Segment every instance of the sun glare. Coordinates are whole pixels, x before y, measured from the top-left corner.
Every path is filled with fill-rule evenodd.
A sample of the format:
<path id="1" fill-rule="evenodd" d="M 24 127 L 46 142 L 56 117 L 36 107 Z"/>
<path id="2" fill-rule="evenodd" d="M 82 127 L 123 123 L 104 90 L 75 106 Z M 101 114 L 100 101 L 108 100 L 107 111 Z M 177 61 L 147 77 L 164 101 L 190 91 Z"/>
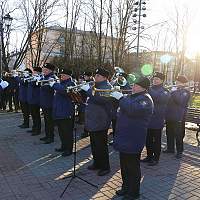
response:
<path id="1" fill-rule="evenodd" d="M 187 56 L 191 58 L 195 58 L 196 55 L 200 53 L 200 29 L 196 29 L 198 30 L 194 30 L 188 35 L 187 46 Z"/>

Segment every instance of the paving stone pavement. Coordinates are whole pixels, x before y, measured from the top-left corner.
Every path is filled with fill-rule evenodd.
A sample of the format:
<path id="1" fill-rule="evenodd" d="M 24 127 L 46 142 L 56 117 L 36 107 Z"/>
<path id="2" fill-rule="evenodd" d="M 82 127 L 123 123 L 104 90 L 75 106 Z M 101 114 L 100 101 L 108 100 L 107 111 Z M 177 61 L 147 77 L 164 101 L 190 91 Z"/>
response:
<path id="1" fill-rule="evenodd" d="M 89 138 L 81 139 L 79 137 L 83 127 L 77 125 L 77 175 L 90 182 L 97 185 L 97 189 L 76 178 L 72 182 L 64 194 L 62 198 L 60 196 L 70 179 L 62 179 L 72 173 L 73 167 L 73 156 L 63 158 L 60 154 L 54 152 L 54 148 L 60 145 L 57 132 L 54 144 L 42 144 L 39 139 L 42 136 L 32 136 L 24 130 L 17 127 L 21 122 L 21 113 L 0 113 L 0 200 L 57 200 L 62 199 L 71 200 L 87 200 L 91 199 L 102 200 L 114 199 L 119 200 L 120 198 L 115 196 L 115 191 L 120 188 L 121 182 L 118 153 L 113 150 L 112 146 L 109 147 L 111 166 L 112 171 L 108 176 L 98 177 L 95 172 L 88 171 L 87 167 L 91 162 L 91 156 Z M 200 159 L 199 155 L 200 151 L 195 139 L 195 132 L 187 130 L 185 140 L 185 149 L 183 158 L 180 160 L 175 159 L 174 155 L 168 155 L 162 154 L 158 166 L 150 167 L 143 163 L 141 165 L 142 170 L 141 191 L 141 200 L 183 200 L 187 199 L 192 200 L 200 200 L 200 192 L 199 188 L 200 182 Z M 165 136 L 163 133 L 163 141 L 162 145 L 164 146 L 166 142 Z M 145 157 L 145 150 L 142 156 Z"/>

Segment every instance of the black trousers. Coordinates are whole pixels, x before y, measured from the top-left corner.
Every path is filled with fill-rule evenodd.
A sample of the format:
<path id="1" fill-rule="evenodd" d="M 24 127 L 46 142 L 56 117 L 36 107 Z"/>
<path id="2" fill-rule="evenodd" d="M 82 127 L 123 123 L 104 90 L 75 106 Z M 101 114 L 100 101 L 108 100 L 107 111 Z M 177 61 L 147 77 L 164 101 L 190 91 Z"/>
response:
<path id="1" fill-rule="evenodd" d="M 90 135 L 91 149 L 93 157 L 94 165 L 98 168 L 103 170 L 110 169 L 109 158 L 108 146 L 107 144 L 108 138 L 107 134 L 108 130 L 104 130 L 100 131 L 94 132 L 89 132 Z"/>
<path id="2" fill-rule="evenodd" d="M 27 102 L 20 102 L 23 115 L 24 124 L 28 126 L 29 126 L 29 121 L 30 111 L 29 106 Z"/>
<path id="3" fill-rule="evenodd" d="M 117 119 L 115 118 L 113 119 L 112 120 L 112 126 L 113 132 L 113 136 L 114 138 L 116 127 L 116 123 Z"/>
<path id="4" fill-rule="evenodd" d="M 61 141 L 61 148 L 65 150 L 63 151 L 67 151 L 72 152 L 73 148 L 73 129 L 74 119 L 70 118 L 66 118 L 68 119 L 63 119 L 55 120 L 55 124 L 57 125 L 60 139 Z"/>
<path id="5" fill-rule="evenodd" d="M 41 121 L 40 110 L 40 106 L 36 104 L 30 104 L 29 107 L 30 105 L 30 110 L 32 118 L 33 124 L 32 129 L 33 131 L 40 132 L 41 130 Z"/>
<path id="6" fill-rule="evenodd" d="M 146 141 L 147 157 L 151 159 L 153 159 L 157 161 L 159 161 L 160 154 L 161 150 L 161 139 L 162 129 L 148 129 L 147 134 Z"/>
<path id="7" fill-rule="evenodd" d="M 16 111 L 20 108 L 19 107 L 18 92 L 13 90 L 9 90 L 8 92 L 7 90 L 7 101 L 9 105 L 9 110 L 13 110 L 13 102 L 14 104 L 15 109 Z"/>
<path id="8" fill-rule="evenodd" d="M 185 122 L 181 121 L 180 122 L 174 121 L 167 121 L 166 123 L 166 127 L 167 143 L 167 149 L 170 151 L 174 151 L 175 149 L 175 144 L 176 142 L 176 147 L 177 153 L 182 153 L 183 151 L 183 139 L 185 135 Z"/>
<path id="9" fill-rule="evenodd" d="M 45 131 L 45 136 L 50 139 L 54 139 L 54 122 L 52 116 L 52 108 L 42 108 L 43 113 L 44 115 Z"/>
<path id="10" fill-rule="evenodd" d="M 133 197 L 138 196 L 140 191 L 140 184 L 141 176 L 140 161 L 141 153 L 135 154 L 129 154 L 120 152 L 120 164 L 122 180 L 122 189 L 127 191 L 128 195 L 132 196 Z"/>
<path id="11" fill-rule="evenodd" d="M 0 109 L 6 110 L 6 95 L 5 91 L 1 91 L 0 94 Z"/>

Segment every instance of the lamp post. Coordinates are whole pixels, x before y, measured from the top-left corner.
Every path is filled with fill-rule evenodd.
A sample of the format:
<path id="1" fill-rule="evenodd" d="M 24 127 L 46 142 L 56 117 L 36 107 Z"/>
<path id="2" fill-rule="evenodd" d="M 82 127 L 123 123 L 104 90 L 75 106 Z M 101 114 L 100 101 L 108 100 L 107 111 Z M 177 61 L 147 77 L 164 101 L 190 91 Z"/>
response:
<path id="1" fill-rule="evenodd" d="M 4 33 L 6 33 L 6 38 L 7 38 L 6 42 L 7 50 L 7 59 L 9 55 L 9 45 L 10 31 L 10 27 L 13 19 L 10 15 L 9 13 L 4 16 L 2 16 L 0 23 L 0 41 L 1 39 L 0 46 L 0 77 L 2 77 L 3 62 L 2 60 L 3 54 L 2 54 L 4 42 Z"/>
<path id="2" fill-rule="evenodd" d="M 146 14 L 141 14 L 143 13 L 141 12 L 146 10 L 145 4 L 146 6 L 146 2 L 144 0 L 141 0 L 137 1 L 134 5 L 138 6 L 138 7 L 134 9 L 134 13 L 135 12 L 133 16 L 134 18 L 138 17 L 138 20 L 136 19 L 133 20 L 134 24 L 138 24 L 138 26 L 137 27 L 133 27 L 133 30 L 136 30 L 137 28 L 137 51 L 136 55 L 138 59 L 139 53 L 140 37 L 140 30 L 145 28 L 143 27 L 145 26 L 141 26 L 141 17 L 146 17 Z"/>

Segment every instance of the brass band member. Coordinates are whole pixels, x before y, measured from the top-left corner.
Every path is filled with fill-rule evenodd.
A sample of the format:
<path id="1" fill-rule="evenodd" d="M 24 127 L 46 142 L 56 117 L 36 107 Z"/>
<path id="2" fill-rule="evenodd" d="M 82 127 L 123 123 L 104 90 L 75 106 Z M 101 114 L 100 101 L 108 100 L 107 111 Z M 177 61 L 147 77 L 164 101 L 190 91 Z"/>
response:
<path id="1" fill-rule="evenodd" d="M 167 105 L 170 95 L 168 91 L 168 90 L 163 87 L 163 82 L 165 78 L 165 74 L 156 71 L 153 77 L 153 84 L 151 88 L 150 86 L 149 92 L 154 102 L 154 111 L 148 127 L 148 131 L 146 140 L 146 144 L 147 156 L 146 158 L 142 160 L 142 162 L 146 162 L 151 166 L 158 164 L 161 150 L 161 140 L 162 130 L 164 126 L 165 121 L 166 109 Z"/>
<path id="2" fill-rule="evenodd" d="M 167 149 L 162 152 L 167 153 L 174 153 L 175 151 L 175 141 L 176 143 L 176 150 L 177 150 L 176 154 L 176 158 L 178 158 L 178 159 L 182 157 L 183 149 L 183 140 L 185 133 L 185 117 L 187 110 L 188 103 L 190 98 L 190 91 L 189 91 L 185 88 L 186 84 L 188 81 L 187 77 L 183 75 L 181 75 L 177 77 L 176 82 L 176 86 L 171 93 L 171 97 L 170 97 L 166 112 L 166 125 L 167 145 Z"/>
<path id="3" fill-rule="evenodd" d="M 18 74 L 14 72 L 13 77 L 14 75 L 15 79 L 19 84 L 19 98 L 22 111 L 23 115 L 23 124 L 18 126 L 21 128 L 29 128 L 29 121 L 30 111 L 27 99 L 28 82 L 25 79 L 29 77 L 30 74 L 32 74 L 32 71 L 28 68 L 27 67 L 24 71 L 23 76 L 22 78 L 18 76 Z"/>
<path id="4" fill-rule="evenodd" d="M 120 164 L 122 180 L 122 189 L 117 191 L 116 194 L 120 196 L 124 196 L 122 200 L 130 200 L 137 199 L 140 195 L 140 182 L 141 176 L 140 163 L 140 159 L 141 153 L 145 143 L 147 132 L 148 125 L 153 112 L 153 101 L 147 91 L 150 85 L 149 79 L 145 77 L 140 77 L 132 86 L 132 90 L 133 94 L 123 97 L 123 94 L 119 92 L 114 92 L 110 95 L 119 100 L 119 107 L 117 119 L 116 130 L 114 140 L 114 148 L 119 151 L 120 155 Z"/>
<path id="5" fill-rule="evenodd" d="M 54 90 L 48 85 L 42 85 L 40 89 L 40 105 L 42 109 L 44 115 L 45 131 L 45 137 L 39 139 L 42 140 L 43 140 L 45 144 L 48 144 L 54 142 L 54 127 L 52 115 L 52 108 L 53 104 Z M 44 80 L 47 80 L 52 78 L 56 78 L 55 73 L 54 75 L 55 66 L 49 63 L 45 63 L 42 69 L 42 73 L 44 74 Z"/>
<path id="6" fill-rule="evenodd" d="M 53 117 L 55 124 L 58 128 L 58 130 L 61 142 L 61 146 L 60 148 L 56 148 L 55 151 L 59 152 L 63 152 L 61 156 L 68 156 L 72 154 L 73 144 L 73 133 L 74 117 L 74 113 L 75 109 L 71 99 L 70 98 L 65 91 L 66 87 L 73 86 L 76 84 L 72 81 L 72 71 L 67 69 L 62 69 L 60 73 L 60 83 L 52 82 L 50 82 L 50 86 L 55 90 L 55 93 L 53 103 Z"/>
<path id="7" fill-rule="evenodd" d="M 33 134 L 30 135 L 34 136 L 39 135 L 41 132 L 41 124 L 40 107 L 40 86 L 36 84 L 36 81 L 40 79 L 40 75 L 42 71 L 42 68 L 38 67 L 34 67 L 36 68 L 33 68 L 33 72 L 34 80 L 29 82 L 28 84 L 27 99 L 29 106 L 30 111 L 33 123 L 32 129 L 27 131 L 28 132 Z"/>
<path id="8" fill-rule="evenodd" d="M 82 90 L 86 91 L 88 98 L 85 110 L 85 128 L 89 133 L 90 137 L 91 147 L 93 158 L 93 164 L 87 167 L 90 170 L 98 170 L 98 175 L 103 176 L 109 173 L 110 171 L 109 156 L 107 142 L 107 134 L 111 121 L 111 105 L 110 101 L 108 97 L 102 96 L 100 92 L 95 92 L 93 95 L 93 91 L 89 84 L 81 87 Z M 111 89 L 112 87 L 108 81 L 109 73 L 108 71 L 102 68 L 96 69 L 95 82 L 94 87 L 98 89 Z"/>

